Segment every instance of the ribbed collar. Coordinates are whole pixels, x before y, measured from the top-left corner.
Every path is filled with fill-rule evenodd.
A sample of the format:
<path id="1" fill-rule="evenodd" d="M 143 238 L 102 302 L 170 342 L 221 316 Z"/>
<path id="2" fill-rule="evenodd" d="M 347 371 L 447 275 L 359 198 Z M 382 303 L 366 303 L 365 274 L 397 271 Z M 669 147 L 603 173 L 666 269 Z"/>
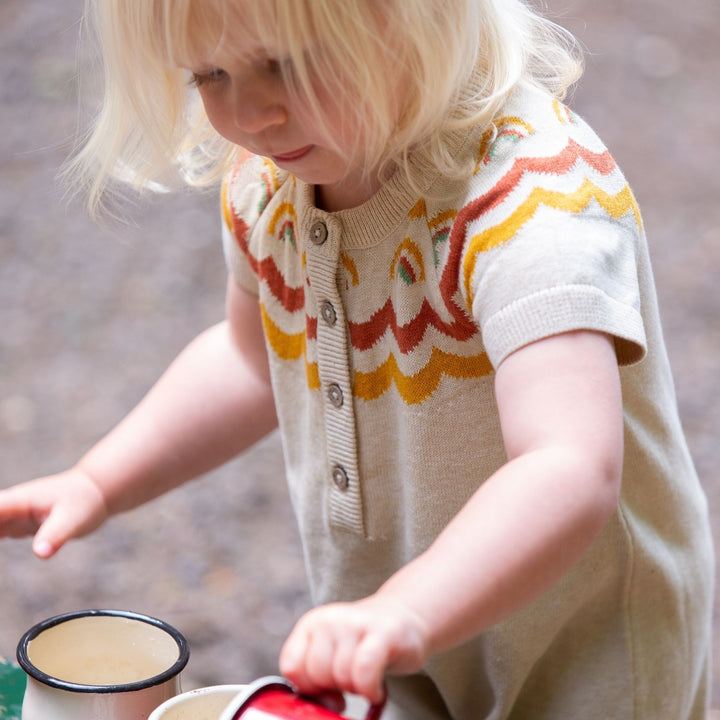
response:
<path id="1" fill-rule="evenodd" d="M 315 207 L 315 187 L 298 180 L 296 187 L 296 205 L 302 218 L 308 210 L 317 219 L 331 215 L 343 225 L 342 241 L 343 247 L 360 249 L 376 246 L 393 233 L 406 218 L 411 209 L 423 195 L 442 195 L 440 185 L 444 180 L 439 169 L 422 158 L 411 156 L 409 160 L 416 187 L 411 184 L 404 173 L 395 172 L 368 201 L 354 208 L 328 213 Z M 485 127 L 470 126 L 448 132 L 446 139 L 448 153 L 457 160 L 464 152 L 475 152 Z M 480 93 L 480 84 L 474 75 L 466 87 L 461 100 L 468 100 Z"/>

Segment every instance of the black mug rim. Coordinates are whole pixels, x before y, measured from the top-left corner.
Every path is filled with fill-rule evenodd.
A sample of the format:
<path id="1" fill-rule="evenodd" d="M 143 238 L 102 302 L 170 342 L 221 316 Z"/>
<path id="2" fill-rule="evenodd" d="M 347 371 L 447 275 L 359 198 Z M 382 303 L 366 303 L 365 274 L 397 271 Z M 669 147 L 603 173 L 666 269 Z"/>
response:
<path id="1" fill-rule="evenodd" d="M 63 613 L 46 619 L 34 625 L 23 635 L 18 644 L 16 654 L 19 665 L 32 678 L 48 686 L 73 692 L 86 693 L 115 693 L 136 691 L 162 684 L 176 676 L 184 669 L 189 659 L 189 648 L 185 637 L 175 628 L 166 622 L 154 617 L 132 611 L 105 609 L 91 609 Z M 178 646 L 178 659 L 168 669 L 157 675 L 135 682 L 106 685 L 92 685 L 69 682 L 49 675 L 38 668 L 31 662 L 28 652 L 30 642 L 45 630 L 73 619 L 97 616 L 106 616 L 119 617 L 143 622 L 161 629 L 171 636 Z"/>

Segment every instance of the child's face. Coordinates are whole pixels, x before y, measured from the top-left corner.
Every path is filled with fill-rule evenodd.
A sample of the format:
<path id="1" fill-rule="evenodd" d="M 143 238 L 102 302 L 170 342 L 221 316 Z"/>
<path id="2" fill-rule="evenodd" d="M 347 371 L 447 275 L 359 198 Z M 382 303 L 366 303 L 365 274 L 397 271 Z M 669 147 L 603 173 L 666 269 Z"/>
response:
<path id="1" fill-rule="evenodd" d="M 374 184 L 364 179 L 359 159 L 347 158 L 336 149 L 338 145 L 357 148 L 357 128 L 349 127 L 343 118 L 352 117 L 352 113 L 343 113 L 338 101 L 318 87 L 318 98 L 326 125 L 334 131 L 334 144 L 317 122 L 308 101 L 289 92 L 283 79 L 283 63 L 290 63 L 281 53 L 270 53 L 259 47 L 240 47 L 234 39 L 232 50 L 223 45 L 207 54 L 207 59 L 191 67 L 209 121 L 221 136 L 253 153 L 271 158 L 277 165 L 304 181 L 319 186 L 320 196 L 325 195 L 328 209 L 335 210 L 356 205 L 368 198 L 374 190 Z"/>

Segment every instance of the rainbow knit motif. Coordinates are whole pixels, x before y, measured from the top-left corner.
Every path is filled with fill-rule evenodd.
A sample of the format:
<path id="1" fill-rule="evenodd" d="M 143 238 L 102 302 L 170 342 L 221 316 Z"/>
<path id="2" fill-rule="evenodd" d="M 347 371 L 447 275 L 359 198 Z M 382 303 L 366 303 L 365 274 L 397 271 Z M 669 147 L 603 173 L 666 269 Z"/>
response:
<path id="1" fill-rule="evenodd" d="M 396 174 L 363 206 L 330 214 L 315 207 L 314 189 L 258 157 L 237 165 L 224 187 L 225 251 L 235 282 L 258 295 L 291 500 L 298 520 L 313 599 L 317 603 L 351 600 L 372 594 L 397 570 L 425 551 L 490 477 L 507 462 L 495 392 L 495 370 L 511 352 L 555 334 L 583 329 L 612 336 L 619 364 L 625 422 L 622 491 L 618 510 L 599 537 L 567 575 L 533 604 L 459 648 L 432 657 L 419 676 L 387 678 L 390 702 L 410 697 L 429 705 L 392 715 L 399 718 L 505 718 L 646 717 L 658 720 L 701 719 L 714 562 L 705 501 L 683 440 L 659 318 L 646 240 L 638 207 L 622 173 L 593 131 L 566 107 L 534 89 L 519 88 L 491 126 L 460 131 L 447 137 L 447 147 L 469 171 L 466 181 L 449 181 L 416 160 L 417 186 Z"/>
<path id="2" fill-rule="evenodd" d="M 534 120 L 511 114 L 501 116 L 477 143 L 475 177 L 460 195 L 445 202 L 418 197 L 405 214 L 402 231 L 391 239 L 381 238 L 382 249 L 343 248 L 338 256 L 337 277 L 347 304 L 363 295 L 368 285 L 381 283 L 387 290 L 370 308 L 364 296 L 356 306 L 346 304 L 348 336 L 355 359 L 352 380 L 353 395 L 369 402 L 394 388 L 405 403 L 417 404 L 431 396 L 443 378 L 472 379 L 490 374 L 493 367 L 482 344 L 481 331 L 472 309 L 477 297 L 474 282 L 486 254 L 508 243 L 533 220 L 540 208 L 568 215 L 605 215 L 616 220 L 630 216 L 639 230 L 642 219 L 631 191 L 608 152 L 568 108 L 548 99 L 543 124 L 554 124 L 553 151 L 533 154 L 537 132 Z M 270 161 L 256 161 L 254 184 L 248 190 L 246 163 L 236 168 L 225 186 L 224 218 L 246 263 L 260 283 L 263 320 L 268 343 L 279 359 L 304 362 L 308 388 L 320 389 L 315 348 L 318 318 L 317 309 L 305 302 L 310 280 L 305 272 L 307 257 L 299 240 L 298 207 L 293 196 L 271 203 L 283 184 L 294 190 L 295 180 L 278 171 Z M 265 236 L 258 244 L 249 242 L 249 227 L 262 217 Z M 368 251 L 383 259 L 367 263 Z M 432 347 L 417 350 L 432 337 Z"/>

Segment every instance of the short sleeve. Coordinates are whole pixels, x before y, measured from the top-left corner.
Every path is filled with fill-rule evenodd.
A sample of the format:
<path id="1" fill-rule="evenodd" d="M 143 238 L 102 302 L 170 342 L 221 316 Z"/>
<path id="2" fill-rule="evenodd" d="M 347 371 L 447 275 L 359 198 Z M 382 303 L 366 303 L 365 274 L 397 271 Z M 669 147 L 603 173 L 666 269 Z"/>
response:
<path id="1" fill-rule="evenodd" d="M 476 207 L 465 229 L 461 282 L 466 302 L 481 330 L 486 352 L 495 368 L 515 349 L 552 335 L 575 330 L 593 330 L 614 336 L 618 360 L 623 366 L 640 361 L 647 351 L 641 304 L 642 293 L 637 260 L 645 240 L 640 213 L 627 181 L 594 134 L 577 119 L 570 137 L 556 132 L 547 142 L 539 132 L 525 141 L 534 155 L 510 154 L 504 165 L 496 170 L 491 188 L 474 201 Z"/>
<path id="2" fill-rule="evenodd" d="M 483 339 L 490 361 L 496 366 L 513 351 L 532 342 L 557 334 L 574 330 L 591 330 L 606 333 L 614 337 L 618 361 L 622 365 L 631 364 L 642 359 L 646 351 L 646 341 L 641 312 L 641 298 L 635 252 L 637 229 L 633 229 L 634 217 L 623 222 L 607 217 L 594 209 L 578 215 L 543 207 L 513 238 L 503 245 L 483 252 L 476 263 L 472 287 L 472 312 L 482 330 Z"/>

